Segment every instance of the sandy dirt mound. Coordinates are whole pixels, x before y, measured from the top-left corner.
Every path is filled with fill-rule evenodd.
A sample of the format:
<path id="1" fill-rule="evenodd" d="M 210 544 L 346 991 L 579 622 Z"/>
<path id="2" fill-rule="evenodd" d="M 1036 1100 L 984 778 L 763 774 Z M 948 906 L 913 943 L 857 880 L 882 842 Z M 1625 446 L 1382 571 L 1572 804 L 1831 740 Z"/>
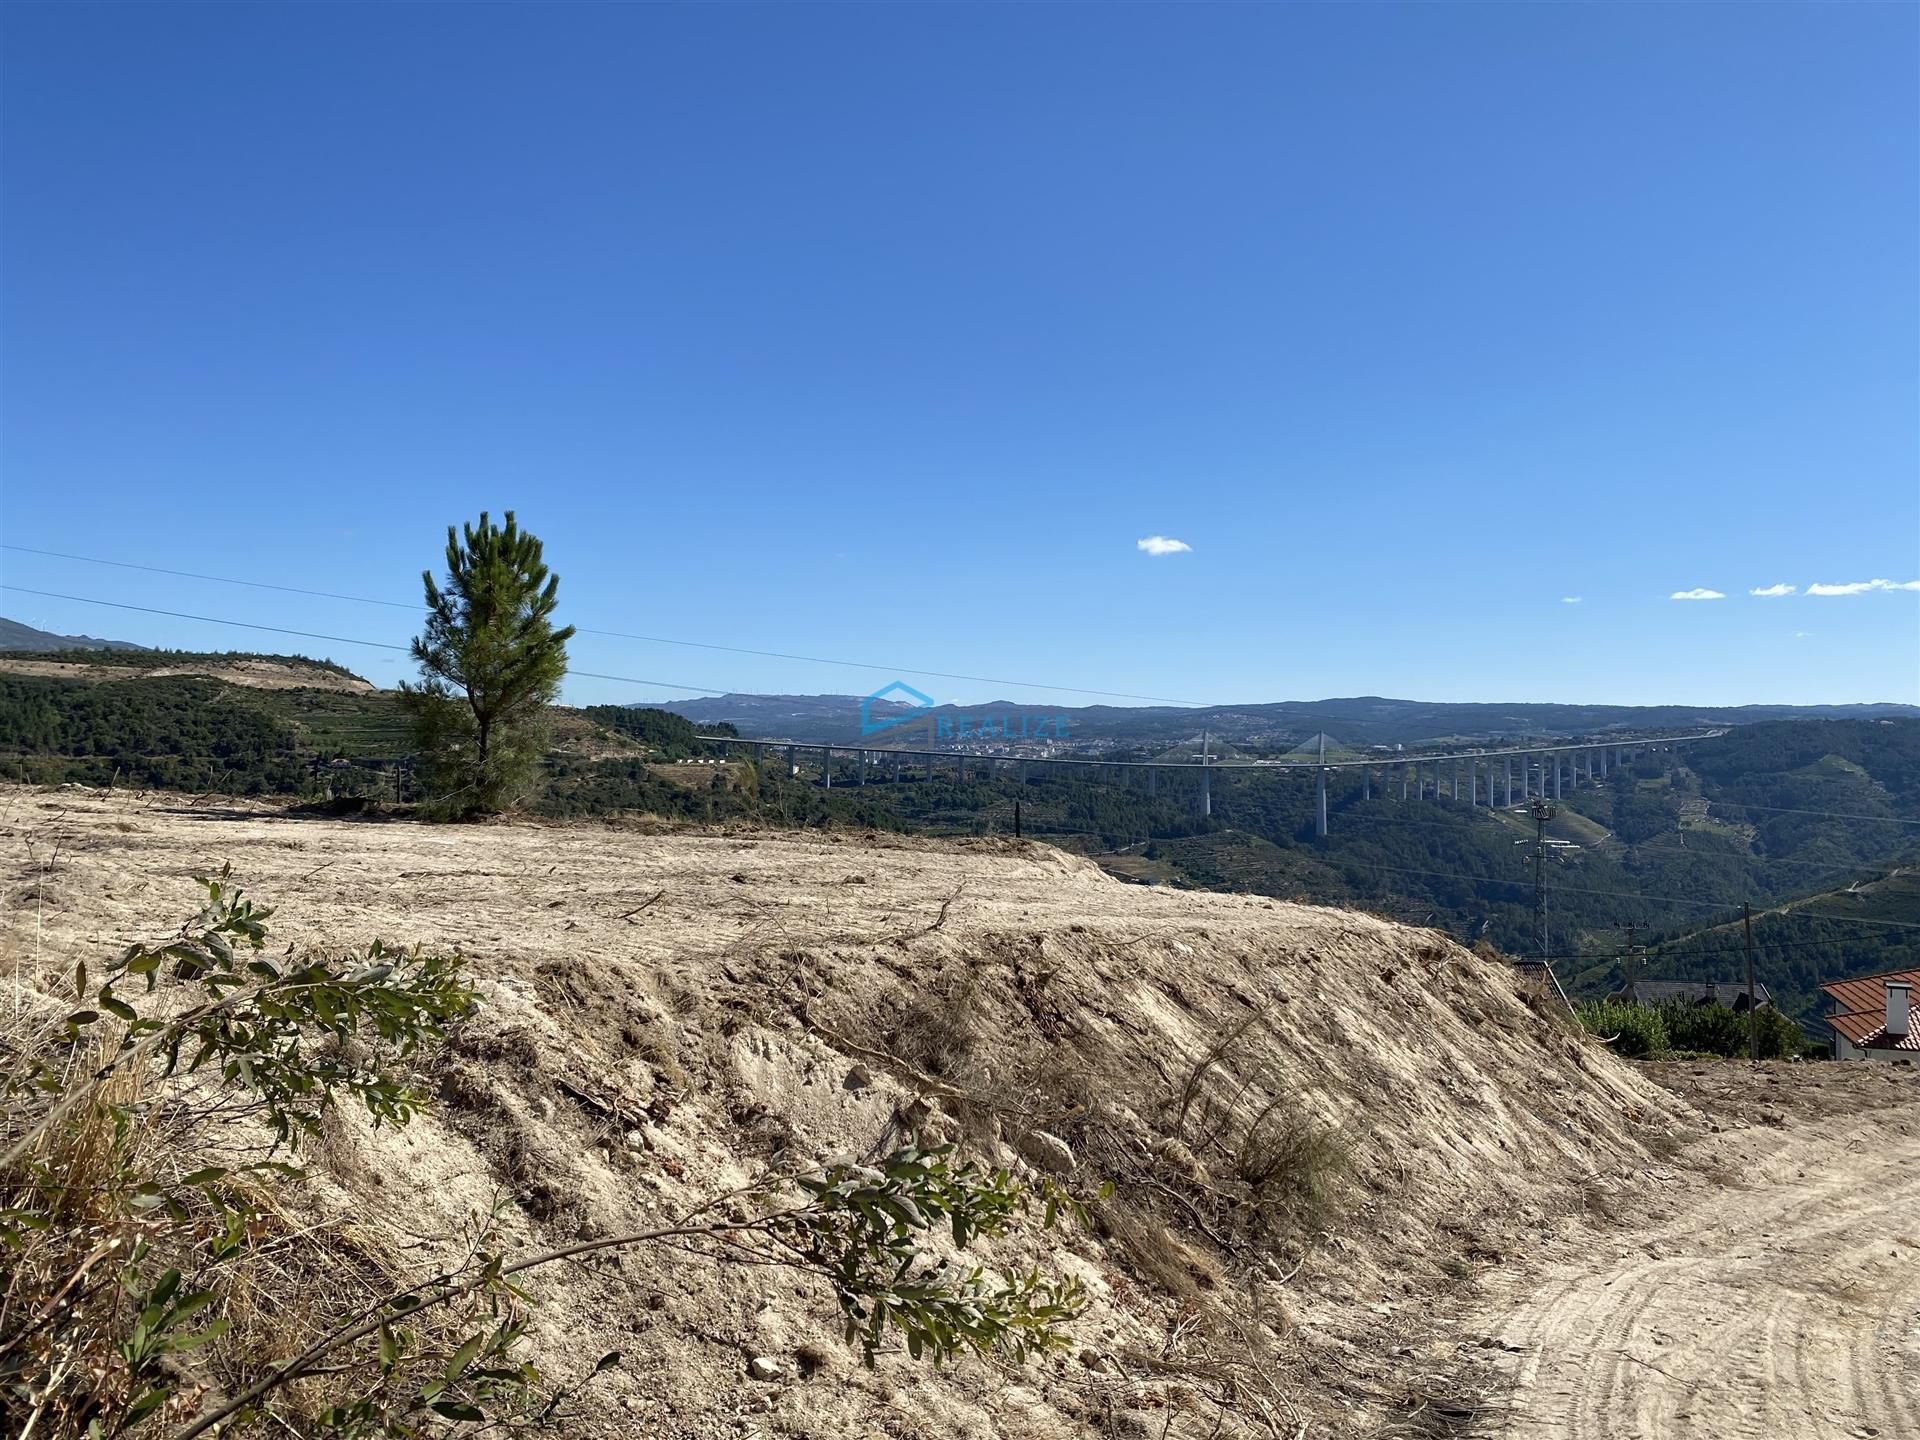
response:
<path id="1" fill-rule="evenodd" d="M 6 961 L 19 984 L 169 928 L 192 903 L 188 878 L 229 860 L 250 891 L 279 906 L 275 938 L 313 948 L 421 940 L 472 955 L 488 1006 L 445 1060 L 437 1108 L 397 1135 L 341 1117 L 301 1203 L 325 1225 L 347 1215 L 415 1237 L 444 1234 L 503 1193 L 514 1233 L 531 1244 L 630 1229 L 749 1179 L 774 1151 L 805 1158 L 874 1153 L 916 1130 L 1029 1174 L 1037 1161 L 1088 1187 L 1118 1181 L 1090 1228 L 1018 1254 L 1080 1277 L 1092 1301 L 1068 1354 L 1020 1369 L 972 1362 L 939 1373 L 890 1354 L 869 1374 L 839 1344 L 831 1301 L 811 1286 L 678 1254 L 630 1252 L 540 1280 L 539 1343 L 550 1357 L 624 1350 L 628 1363 L 602 1384 L 587 1434 L 639 1436 L 1201 1436 L 1413 1433 L 1456 1410 L 1448 1362 L 1484 1278 L 1543 1243 L 1588 1227 L 1587 1190 L 1626 1187 L 1700 1122 L 1693 1109 L 1515 993 L 1511 972 L 1434 934 L 1347 912 L 1122 884 L 1059 850 L 1007 841 L 922 842 L 874 836 L 646 833 L 611 827 L 447 827 L 293 819 L 266 808 L 0 789 Z M 752 1357 L 776 1361 L 773 1381 L 749 1378 Z"/>
<path id="2" fill-rule="evenodd" d="M 252 658 L 171 664 L 158 660 L 152 665 L 93 664 L 74 662 L 0 657 L 0 673 L 94 682 L 107 682 L 138 677 L 201 676 L 239 685 L 263 689 L 318 689 L 350 693 L 372 693 L 378 688 L 364 679 L 291 659 Z"/>

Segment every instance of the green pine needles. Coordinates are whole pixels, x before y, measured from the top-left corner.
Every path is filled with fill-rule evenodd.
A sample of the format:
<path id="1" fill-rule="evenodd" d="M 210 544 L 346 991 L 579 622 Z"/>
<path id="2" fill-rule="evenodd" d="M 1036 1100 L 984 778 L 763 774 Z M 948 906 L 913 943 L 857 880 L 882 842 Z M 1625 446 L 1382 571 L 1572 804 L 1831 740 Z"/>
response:
<path id="1" fill-rule="evenodd" d="M 518 527 L 512 510 L 499 527 L 483 511 L 477 523 L 448 529 L 445 582 L 437 584 L 430 570 L 423 575 L 428 616 L 424 633 L 413 641 L 410 653 L 422 672 L 418 684 L 402 686 L 403 701 L 412 720 L 428 795 L 426 811 L 457 819 L 497 813 L 514 805 L 534 784 L 546 745 L 546 709 L 556 700 L 566 668 L 566 643 L 576 631 L 552 625 L 559 579 L 545 565 L 541 540 Z"/>

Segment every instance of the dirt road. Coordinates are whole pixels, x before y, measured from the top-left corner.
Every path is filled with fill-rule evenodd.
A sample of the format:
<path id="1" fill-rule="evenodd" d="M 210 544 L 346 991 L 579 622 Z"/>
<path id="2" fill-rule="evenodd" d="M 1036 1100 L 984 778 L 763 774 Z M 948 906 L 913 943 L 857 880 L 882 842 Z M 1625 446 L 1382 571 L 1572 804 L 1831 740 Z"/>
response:
<path id="1" fill-rule="evenodd" d="M 1541 1281 L 1516 1283 L 1504 1316 L 1490 1309 L 1485 1330 L 1513 1351 L 1513 1389 L 1502 1434 L 1517 1440 L 1612 1440 L 1920 1436 L 1920 1106 L 1833 1118 L 1826 1126 L 1726 1136 L 1716 1182 L 1686 1181 L 1678 1213 L 1622 1236 L 1600 1253 L 1552 1269 Z"/>

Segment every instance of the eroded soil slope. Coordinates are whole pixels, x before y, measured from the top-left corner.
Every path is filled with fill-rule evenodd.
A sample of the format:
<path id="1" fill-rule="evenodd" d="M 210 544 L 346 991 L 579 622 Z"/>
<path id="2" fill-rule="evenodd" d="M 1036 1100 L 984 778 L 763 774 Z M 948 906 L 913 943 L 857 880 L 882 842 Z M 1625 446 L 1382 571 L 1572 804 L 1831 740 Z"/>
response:
<path id="1" fill-rule="evenodd" d="M 1091 1227 L 1023 1251 L 1082 1278 L 1092 1301 L 1068 1354 L 1020 1370 L 974 1362 L 939 1373 L 890 1355 L 868 1374 L 840 1347 L 831 1302 L 810 1285 L 681 1254 L 630 1252 L 540 1280 L 539 1345 L 562 1372 L 573 1358 L 620 1348 L 628 1361 L 600 1384 L 585 1433 L 633 1436 L 1188 1436 L 1437 1433 L 1459 1413 L 1444 1358 L 1485 1277 L 1535 1246 L 1593 1225 L 1591 1195 L 1626 1186 L 1702 1122 L 1692 1108 L 1515 994 L 1510 971 L 1436 935 L 1347 912 L 1127 885 L 1047 846 L 768 834 L 658 834 L 608 827 L 440 827 L 291 818 L 268 809 L 18 789 L 0 791 L 6 970 L 27 991 L 61 968 L 170 929 L 194 903 L 189 877 L 225 863 L 277 912 L 275 942 L 332 947 L 419 940 L 470 954 L 488 1003 L 440 1067 L 438 1107 L 397 1135 L 342 1116 L 309 1183 L 285 1200 L 362 1248 L 383 1233 L 425 1264 L 467 1218 L 504 1194 L 510 1230 L 529 1243 L 636 1228 L 752 1178 L 776 1152 L 804 1159 L 877 1152 L 916 1128 L 1018 1169 L 1071 1162 L 1073 1184 L 1119 1183 Z M 1336 1174 L 1347 1178 L 1323 1194 L 1295 1173 Z M 773 1380 L 749 1377 L 753 1357 L 776 1362 Z"/>

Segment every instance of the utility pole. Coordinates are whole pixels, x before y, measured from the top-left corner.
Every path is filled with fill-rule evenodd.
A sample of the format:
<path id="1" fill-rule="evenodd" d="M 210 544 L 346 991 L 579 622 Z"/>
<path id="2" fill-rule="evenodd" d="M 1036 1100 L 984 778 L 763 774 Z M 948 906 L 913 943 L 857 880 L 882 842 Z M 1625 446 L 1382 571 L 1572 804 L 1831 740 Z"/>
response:
<path id="1" fill-rule="evenodd" d="M 1627 990 L 1633 991 L 1644 969 L 1645 946 L 1637 942 L 1637 922 L 1628 922 L 1625 926 L 1627 941 L 1626 953 L 1623 959 L 1622 968 Z"/>
<path id="2" fill-rule="evenodd" d="M 1554 816 L 1553 808 L 1543 800 L 1536 800 L 1530 810 L 1536 826 L 1536 840 L 1534 857 L 1535 879 L 1535 919 L 1537 954 L 1542 963 L 1546 963 L 1549 955 L 1546 899 L 1545 842 L 1544 826 Z"/>
<path id="3" fill-rule="evenodd" d="M 1759 1051 L 1755 990 L 1755 968 L 1750 903 L 1743 903 L 1743 923 L 1746 970 L 1747 1008 L 1747 1026 L 1749 1033 L 1750 1063 L 1758 1063 Z"/>

